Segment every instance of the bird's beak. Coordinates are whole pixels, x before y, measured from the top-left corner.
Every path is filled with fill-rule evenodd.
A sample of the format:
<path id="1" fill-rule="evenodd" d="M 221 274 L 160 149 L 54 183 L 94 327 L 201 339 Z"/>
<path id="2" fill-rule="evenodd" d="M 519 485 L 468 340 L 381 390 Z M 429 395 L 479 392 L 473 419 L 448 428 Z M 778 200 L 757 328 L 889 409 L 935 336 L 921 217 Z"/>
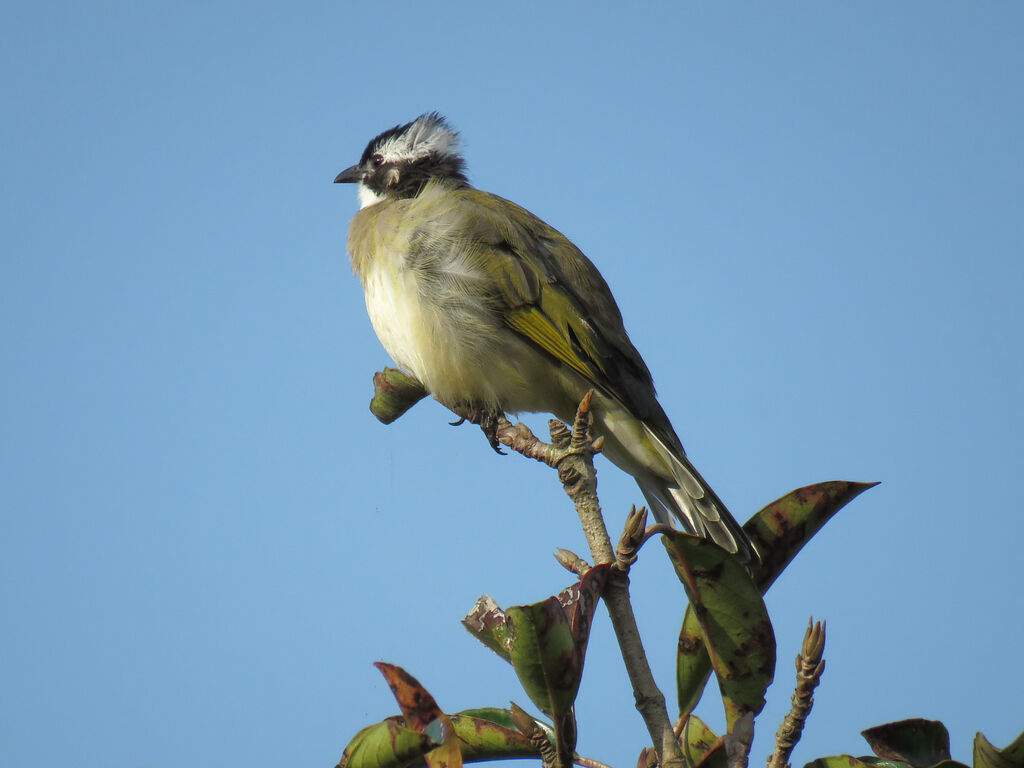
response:
<path id="1" fill-rule="evenodd" d="M 334 183 L 350 183 L 359 182 L 362 177 L 362 169 L 357 164 L 344 170 L 338 174 L 334 180 Z"/>

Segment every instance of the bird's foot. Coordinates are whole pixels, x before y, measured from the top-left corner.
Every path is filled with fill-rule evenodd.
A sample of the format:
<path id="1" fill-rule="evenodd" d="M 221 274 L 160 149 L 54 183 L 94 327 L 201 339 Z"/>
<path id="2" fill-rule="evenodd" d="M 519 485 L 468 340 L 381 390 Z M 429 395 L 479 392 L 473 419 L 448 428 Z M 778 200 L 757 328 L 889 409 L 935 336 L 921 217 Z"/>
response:
<path id="1" fill-rule="evenodd" d="M 453 426 L 458 426 L 468 421 L 479 426 L 487 438 L 490 445 L 495 452 L 504 456 L 505 452 L 500 447 L 498 436 L 498 429 L 504 418 L 504 412 L 494 408 L 472 403 L 470 404 L 461 404 L 449 407 L 459 418 L 456 422 L 449 422 Z"/>

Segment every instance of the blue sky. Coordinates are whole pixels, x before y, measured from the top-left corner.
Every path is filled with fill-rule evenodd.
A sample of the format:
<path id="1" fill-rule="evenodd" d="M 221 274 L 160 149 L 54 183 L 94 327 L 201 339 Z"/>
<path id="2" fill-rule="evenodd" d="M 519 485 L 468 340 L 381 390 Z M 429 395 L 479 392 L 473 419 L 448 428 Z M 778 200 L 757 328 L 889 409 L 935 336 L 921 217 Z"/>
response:
<path id="1" fill-rule="evenodd" d="M 662 4 L 626 10 L 619 4 L 305 4 L 12 4 L 1 26 L 0 375 L 0 761 L 3 765 L 150 766 L 332 766 L 355 730 L 396 711 L 373 660 L 391 660 L 418 676 L 446 710 L 527 701 L 510 668 L 464 632 L 458 621 L 482 592 L 504 605 L 540 600 L 569 582 L 549 554 L 558 546 L 586 551 L 572 511 L 551 472 L 518 456 L 496 457 L 475 428 L 449 428 L 450 414 L 427 401 L 387 428 L 367 413 L 371 373 L 389 362 L 373 334 L 343 248 L 355 190 L 330 184 L 378 131 L 437 108 L 462 131 L 472 181 L 521 203 L 569 235 L 603 271 L 694 462 L 741 519 L 793 487 L 833 478 L 883 481 L 833 520 L 774 586 L 767 599 L 779 642 L 778 678 L 759 726 L 753 761 L 762 760 L 791 694 L 793 658 L 808 615 L 828 619 L 827 668 L 795 765 L 829 752 L 866 752 L 859 730 L 892 719 L 921 715 L 948 723 L 955 757 L 968 761 L 975 730 L 1003 745 L 1024 728 L 1020 548 L 1024 528 L 1019 499 L 1024 323 L 1022 240 L 1024 12 L 1018 3 Z M 603 611 L 597 617 L 578 707 L 581 752 L 618 766 L 632 765 L 646 738 Z M 633 570 L 633 597 L 656 676 L 669 694 L 683 592 L 657 546 Z M 630 479 L 599 460 L 601 498 L 613 530 L 640 495 Z M 721 708 L 710 698 L 699 711 L 718 726 Z"/>

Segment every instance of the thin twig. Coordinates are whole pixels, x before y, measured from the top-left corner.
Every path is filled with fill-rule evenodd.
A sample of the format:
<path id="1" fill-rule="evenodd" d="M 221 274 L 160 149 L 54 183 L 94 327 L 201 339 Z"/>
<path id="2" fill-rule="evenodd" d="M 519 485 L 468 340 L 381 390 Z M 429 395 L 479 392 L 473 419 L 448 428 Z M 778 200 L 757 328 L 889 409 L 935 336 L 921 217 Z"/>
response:
<path id="1" fill-rule="evenodd" d="M 819 682 L 825 666 L 822 656 L 825 639 L 825 621 L 814 622 L 812 617 L 805 632 L 801 651 L 796 658 L 797 679 L 795 692 L 791 698 L 791 708 L 784 718 L 776 734 L 774 752 L 767 759 L 767 768 L 789 768 L 788 760 L 795 745 L 800 737 L 813 703 L 813 692 Z"/>
<path id="2" fill-rule="evenodd" d="M 641 546 L 656 535 L 678 533 L 678 530 L 667 524 L 656 523 L 647 527 L 644 532 L 640 544 Z"/>
<path id="3" fill-rule="evenodd" d="M 576 754 L 573 759 L 574 763 L 585 768 L 611 768 L 611 766 L 591 758 L 589 758 Z"/>
<path id="4" fill-rule="evenodd" d="M 602 515 L 596 491 L 596 474 L 593 463 L 593 456 L 603 444 L 603 437 L 593 438 L 590 431 L 593 419 L 590 409 L 592 391 L 585 396 L 578 409 L 571 431 L 558 420 L 549 421 L 552 443 L 542 443 L 524 424 L 499 423 L 497 434 L 499 441 L 513 450 L 543 462 L 556 469 L 565 491 L 575 506 L 595 564 L 617 562 Z M 603 595 L 634 692 L 635 704 L 647 727 L 663 768 L 682 768 L 684 762 L 669 719 L 665 698 L 655 681 L 645 654 L 629 596 L 629 577 L 624 570 L 612 569 Z"/>

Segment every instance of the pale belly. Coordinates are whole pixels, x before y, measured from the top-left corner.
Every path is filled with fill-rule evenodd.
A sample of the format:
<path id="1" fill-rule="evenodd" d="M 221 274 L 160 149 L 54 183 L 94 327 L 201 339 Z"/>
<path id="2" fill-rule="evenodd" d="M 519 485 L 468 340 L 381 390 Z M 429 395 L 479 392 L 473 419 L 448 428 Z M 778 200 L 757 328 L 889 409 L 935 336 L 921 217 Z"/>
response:
<path id="1" fill-rule="evenodd" d="M 416 285 L 404 275 L 384 275 L 382 270 L 375 270 L 366 276 L 364 287 L 367 312 L 377 336 L 387 352 L 398 365 L 423 380 L 429 368 L 424 361 L 424 355 L 429 349 L 429 334 L 426 330 L 424 314 Z"/>
<path id="2" fill-rule="evenodd" d="M 421 381 L 429 392 L 446 405 L 476 404 L 489 405 L 507 413 L 548 412 L 570 422 L 582 396 L 594 386 L 567 367 L 554 362 L 512 332 L 482 317 L 451 310 L 451 306 L 425 301 L 411 271 L 373 269 L 363 277 L 367 311 L 378 338 L 395 363 Z M 605 453 L 612 461 L 633 474 L 653 470 L 656 475 L 671 476 L 671 470 L 644 426 L 613 401 L 597 392 L 593 405 L 597 421 L 595 431 L 606 436 Z"/>
<path id="3" fill-rule="evenodd" d="M 536 377 L 543 375 L 538 354 L 484 314 L 425 300 L 413 274 L 407 271 L 389 273 L 385 270 L 374 270 L 365 277 L 364 286 L 367 310 L 377 336 L 388 353 L 399 366 L 417 378 L 440 401 L 447 404 L 474 403 L 494 406 L 504 411 L 547 410 L 542 403 L 536 403 Z"/>

